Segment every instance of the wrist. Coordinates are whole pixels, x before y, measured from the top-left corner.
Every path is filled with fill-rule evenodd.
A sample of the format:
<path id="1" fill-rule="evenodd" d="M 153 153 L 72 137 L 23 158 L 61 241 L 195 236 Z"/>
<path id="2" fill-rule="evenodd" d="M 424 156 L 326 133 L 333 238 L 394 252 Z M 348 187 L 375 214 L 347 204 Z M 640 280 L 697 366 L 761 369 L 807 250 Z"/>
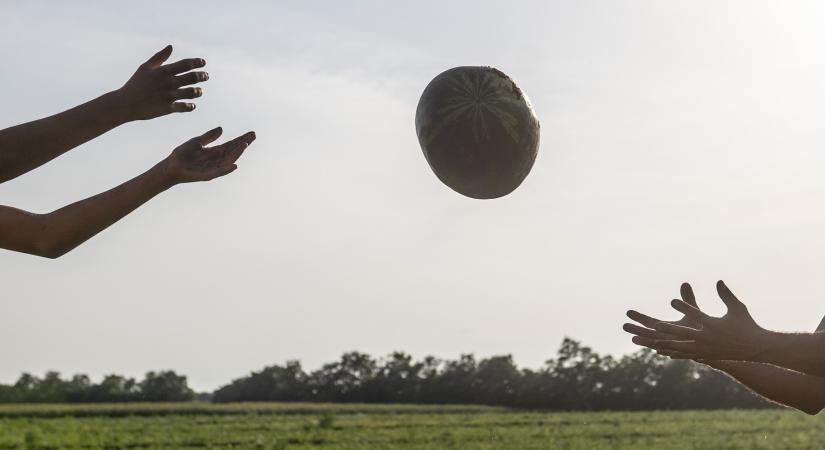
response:
<path id="1" fill-rule="evenodd" d="M 171 173 L 170 168 L 169 159 L 167 158 L 158 163 L 150 170 L 155 185 L 162 191 L 166 190 L 178 184 L 176 177 Z"/>
<path id="2" fill-rule="evenodd" d="M 107 93 L 98 98 L 103 106 L 109 118 L 113 120 L 116 126 L 124 124 L 136 120 L 129 102 L 126 97 L 121 88 Z"/>
<path id="3" fill-rule="evenodd" d="M 761 328 L 760 328 L 755 336 L 753 348 L 753 356 L 749 360 L 754 362 L 767 363 L 775 360 L 777 349 L 782 347 L 780 340 L 781 340 L 781 333 L 776 332 Z"/>

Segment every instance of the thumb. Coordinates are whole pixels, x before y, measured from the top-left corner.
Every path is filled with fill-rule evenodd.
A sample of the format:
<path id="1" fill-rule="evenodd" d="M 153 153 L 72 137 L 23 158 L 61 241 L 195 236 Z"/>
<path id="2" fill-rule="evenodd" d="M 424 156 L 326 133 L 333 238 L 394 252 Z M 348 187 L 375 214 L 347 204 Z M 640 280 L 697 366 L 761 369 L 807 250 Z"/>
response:
<path id="1" fill-rule="evenodd" d="M 717 290 L 718 294 L 729 310 L 739 310 L 746 309 L 745 305 L 734 295 L 722 280 L 717 281 Z"/>
<path id="2" fill-rule="evenodd" d="M 144 67 L 149 68 L 156 68 L 163 64 L 171 55 L 173 49 L 172 45 L 168 45 L 148 59 L 143 65 Z"/>

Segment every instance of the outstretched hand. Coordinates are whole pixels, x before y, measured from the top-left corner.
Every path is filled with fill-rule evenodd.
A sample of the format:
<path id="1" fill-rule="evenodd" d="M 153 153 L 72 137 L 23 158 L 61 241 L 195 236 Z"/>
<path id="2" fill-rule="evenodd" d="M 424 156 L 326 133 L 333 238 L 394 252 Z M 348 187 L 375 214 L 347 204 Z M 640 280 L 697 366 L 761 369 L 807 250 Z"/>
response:
<path id="1" fill-rule="evenodd" d="M 664 321 L 654 318 L 633 310 L 629 310 L 626 316 L 643 326 L 630 323 L 625 323 L 623 327 L 625 331 L 634 335 L 632 342 L 641 346 L 656 350 L 656 341 L 674 340 L 677 336 L 654 329 L 658 323 L 665 323 L 697 329 L 701 329 L 701 325 L 696 321 L 687 316 L 675 321 Z M 689 283 L 683 283 L 680 288 L 681 297 L 684 302 L 698 309 L 694 293 Z M 673 352 L 666 350 L 661 350 L 657 352 L 666 356 L 670 356 Z"/>
<path id="2" fill-rule="evenodd" d="M 718 281 L 717 292 L 729 310 L 721 317 L 711 317 L 696 307 L 682 300 L 672 300 L 672 307 L 697 323 L 700 327 L 693 327 L 677 324 L 661 322 L 654 325 L 656 331 L 675 336 L 674 338 L 658 340 L 653 345 L 659 351 L 670 352 L 672 357 L 695 359 L 759 361 L 759 355 L 768 350 L 767 339 L 769 339 L 768 332 L 757 324 L 745 306 L 728 288 L 723 281 Z"/>
<path id="3" fill-rule="evenodd" d="M 234 163 L 238 160 L 245 150 L 256 138 L 255 133 L 251 131 L 227 142 L 216 146 L 205 147 L 215 141 L 221 136 L 223 131 L 220 126 L 200 136 L 191 139 L 176 148 L 166 160 L 166 174 L 172 184 L 202 181 L 206 181 L 229 174 L 237 168 Z"/>
<path id="4" fill-rule="evenodd" d="M 208 80 L 209 76 L 206 72 L 194 70 L 205 66 L 205 61 L 200 58 L 183 59 L 176 62 L 164 65 L 173 52 L 170 44 L 141 65 L 124 86 L 116 91 L 117 96 L 121 101 L 124 112 L 124 121 L 139 120 L 146 120 L 177 112 L 188 112 L 195 109 L 195 104 L 178 100 L 199 98 L 202 94 L 202 89 L 198 87 L 187 87 Z"/>

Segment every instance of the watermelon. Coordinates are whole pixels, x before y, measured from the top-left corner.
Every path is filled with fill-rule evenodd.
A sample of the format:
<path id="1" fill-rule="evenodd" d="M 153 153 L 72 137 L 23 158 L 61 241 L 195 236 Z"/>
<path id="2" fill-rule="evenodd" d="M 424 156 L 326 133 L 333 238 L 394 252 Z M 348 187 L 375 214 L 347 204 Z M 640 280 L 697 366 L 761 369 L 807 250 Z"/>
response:
<path id="1" fill-rule="evenodd" d="M 478 199 L 493 199 L 509 194 L 519 186 L 530 172 L 538 152 L 540 125 L 532 106 L 525 94 L 510 77 L 493 67 L 463 66 L 448 70 L 435 77 L 424 90 L 417 107 L 415 122 L 418 139 L 426 159 L 436 176 L 446 185 L 465 196 Z"/>

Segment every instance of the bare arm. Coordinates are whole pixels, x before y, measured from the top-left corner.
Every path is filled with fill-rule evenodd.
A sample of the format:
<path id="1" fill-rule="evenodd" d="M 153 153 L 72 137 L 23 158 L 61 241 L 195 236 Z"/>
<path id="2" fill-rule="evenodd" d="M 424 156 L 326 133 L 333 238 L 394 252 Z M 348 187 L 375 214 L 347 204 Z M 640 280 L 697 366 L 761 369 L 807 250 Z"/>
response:
<path id="1" fill-rule="evenodd" d="M 816 376 L 825 376 L 825 332 L 805 333 L 784 333 L 767 330 L 759 326 L 750 314 L 746 306 L 721 281 L 717 283 L 717 291 L 729 310 L 723 317 L 711 317 L 694 306 L 680 300 L 674 300 L 671 305 L 699 325 L 694 327 L 663 323 L 656 324 L 655 328 L 672 336 L 670 339 L 655 342 L 656 350 L 664 350 L 688 359 L 749 361 L 767 363 Z"/>
<path id="2" fill-rule="evenodd" d="M 734 361 L 709 361 L 704 364 L 724 372 L 759 395 L 780 404 L 792 407 L 809 414 L 816 414 L 825 407 L 825 378 L 801 373 L 791 370 L 767 364 L 750 362 Z"/>
<path id="3" fill-rule="evenodd" d="M 698 360 L 702 363 L 724 372 L 756 393 L 772 401 L 795 408 L 810 414 L 816 414 L 825 407 L 825 378 L 795 371 L 774 365 L 755 362 L 723 360 Z M 700 328 L 699 323 L 687 316 L 678 321 L 664 322 L 630 310 L 627 315 L 647 328 L 640 327 L 633 324 L 625 324 L 624 329 L 634 334 L 633 343 L 655 349 L 657 341 L 674 340 L 677 337 L 655 329 L 659 324 L 664 323 L 683 327 Z M 686 283 L 681 288 L 682 301 L 686 304 L 698 309 L 691 287 Z M 671 350 L 659 349 L 660 354 L 683 359 L 686 355 Z M 825 330 L 825 319 L 823 319 L 816 331 Z"/>
<path id="4" fill-rule="evenodd" d="M 701 361 L 706 365 L 726 373 L 758 394 L 772 401 L 795 408 L 809 414 L 816 414 L 825 408 L 825 378 L 798 372 L 769 364 L 738 361 Z M 825 318 L 823 318 L 815 332 L 825 331 Z"/>
<path id="5" fill-rule="evenodd" d="M 825 333 L 821 332 L 809 333 L 789 333 L 766 331 L 760 343 L 755 345 L 753 356 L 746 360 L 758 361 L 792 369 L 800 372 L 825 378 Z"/>
<path id="6" fill-rule="evenodd" d="M 186 72 L 204 65 L 204 61 L 198 58 L 182 60 L 168 65 L 162 65 L 171 55 L 172 47 L 168 46 L 140 66 L 123 87 L 69 110 L 46 118 L 0 130 L 0 184 L 36 168 L 72 149 L 126 122 L 154 118 L 174 112 L 187 112 L 194 109 L 194 104 L 176 101 L 199 97 L 202 93 L 200 88 L 183 88 L 209 78 L 205 72 Z"/>
<path id="7" fill-rule="evenodd" d="M 179 183 L 210 180 L 227 174 L 236 169 L 235 162 L 255 138 L 255 134 L 250 132 L 224 144 L 208 148 L 204 147 L 219 138 L 223 131 L 219 127 L 199 137 L 191 139 L 174 150 L 171 155 L 144 173 L 110 190 L 46 214 L 35 214 L 8 207 L 0 207 L 0 247 L 11 250 L 52 258 L 61 256 L 119 220 L 158 194 Z"/>

